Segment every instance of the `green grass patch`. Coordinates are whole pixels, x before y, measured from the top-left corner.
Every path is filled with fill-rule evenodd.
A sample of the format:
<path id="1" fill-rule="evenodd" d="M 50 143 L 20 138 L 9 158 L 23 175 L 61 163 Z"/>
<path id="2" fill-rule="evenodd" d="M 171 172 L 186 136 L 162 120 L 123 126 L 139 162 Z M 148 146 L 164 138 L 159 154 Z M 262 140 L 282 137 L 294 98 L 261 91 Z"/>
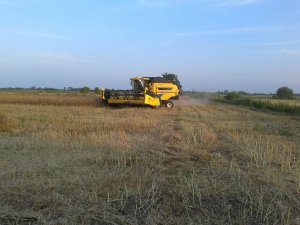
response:
<path id="1" fill-rule="evenodd" d="M 265 110 L 269 110 L 277 112 L 282 112 L 291 114 L 296 115 L 300 115 L 300 106 L 283 103 L 272 103 L 271 101 L 267 100 L 257 100 L 250 97 L 242 97 L 238 98 L 232 99 L 231 100 L 220 98 L 213 98 L 212 100 L 216 102 L 226 103 L 235 105 L 239 105 L 246 106 L 252 108 Z"/>

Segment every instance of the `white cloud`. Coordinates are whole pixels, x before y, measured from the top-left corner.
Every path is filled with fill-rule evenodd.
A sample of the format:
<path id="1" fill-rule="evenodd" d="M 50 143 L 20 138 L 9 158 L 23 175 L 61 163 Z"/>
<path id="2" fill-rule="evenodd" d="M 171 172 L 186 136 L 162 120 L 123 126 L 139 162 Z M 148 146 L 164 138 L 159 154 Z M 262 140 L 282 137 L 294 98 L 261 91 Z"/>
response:
<path id="1" fill-rule="evenodd" d="M 190 4 L 203 3 L 211 5 L 220 7 L 221 6 L 242 6 L 256 4 L 264 1 L 266 0 L 137 0 L 136 2 L 138 6 L 147 7 L 161 7 L 172 6 L 180 4 Z"/>
<path id="2" fill-rule="evenodd" d="M 86 62 L 88 61 L 80 58 L 78 58 L 71 54 L 67 52 L 36 52 L 28 54 L 28 56 L 35 58 L 45 59 L 52 60 L 68 61 L 71 62 Z"/>
<path id="3" fill-rule="evenodd" d="M 81 58 L 80 58 L 68 52 L 64 51 L 47 51 L 27 52 L 13 52 L 9 51 L 11 52 L 3 52 L 0 54 L 1 60 L 2 62 L 6 60 L 10 61 L 10 60 L 22 62 L 32 62 L 51 63 L 82 63 L 89 62 L 91 61 Z"/>
<path id="4" fill-rule="evenodd" d="M 263 26 L 255 26 L 253 27 L 246 27 L 232 28 L 226 29 L 210 30 L 206 30 L 190 32 L 185 32 L 177 33 L 174 35 L 179 36 L 190 36 L 209 35 L 229 35 L 234 34 L 253 33 L 258 33 L 273 32 L 278 31 L 283 29 L 281 27 Z"/>
<path id="5" fill-rule="evenodd" d="M 10 29 L 8 30 L 4 29 L 0 29 L 0 33 L 5 34 L 21 36 L 26 36 L 42 38 L 50 39 L 63 40 L 70 40 L 70 38 L 57 34 L 50 32 L 41 31 L 23 30 L 14 30 Z"/>
<path id="6" fill-rule="evenodd" d="M 137 0 L 137 4 L 138 6 L 147 7 L 158 7 L 171 6 L 177 4 L 181 4 L 194 2 L 197 0 Z"/>
<path id="7" fill-rule="evenodd" d="M 217 5 L 220 6 L 241 6 L 255 4 L 262 2 L 264 0 L 219 0 L 221 1 L 217 1 Z"/>
<path id="8" fill-rule="evenodd" d="M 258 43 L 255 45 L 264 46 L 276 46 L 285 45 L 292 44 L 296 44 L 300 43 L 300 40 L 289 40 L 291 41 L 286 41 L 270 42 Z"/>
<path id="9" fill-rule="evenodd" d="M 53 68 L 54 70 L 58 68 L 71 69 L 78 69 L 84 66 L 90 65 L 93 61 L 79 57 L 70 53 L 62 51 L 55 51 L 25 52 L 14 52 L 8 51 L 10 52 L 0 52 L 0 70 L 2 71 L 6 70 L 11 71 L 15 71 L 19 68 L 33 68 L 36 70 L 41 68 L 44 69 Z"/>
<path id="10" fill-rule="evenodd" d="M 286 54 L 295 55 L 300 55 L 300 50 L 294 50 L 282 49 L 282 52 Z"/>
<path id="11" fill-rule="evenodd" d="M 30 4 L 39 4 L 43 3 L 43 1 L 37 0 L 0 0 L 0 8 L 18 9 L 21 9 L 25 7 L 30 7 Z"/>

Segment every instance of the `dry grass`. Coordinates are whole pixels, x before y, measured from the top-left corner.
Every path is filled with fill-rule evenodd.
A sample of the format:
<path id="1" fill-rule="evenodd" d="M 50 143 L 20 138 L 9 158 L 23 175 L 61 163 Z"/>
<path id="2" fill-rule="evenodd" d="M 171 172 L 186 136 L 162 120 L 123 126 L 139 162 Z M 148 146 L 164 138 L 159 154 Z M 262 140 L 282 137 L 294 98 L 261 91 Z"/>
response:
<path id="1" fill-rule="evenodd" d="M 96 95 L 92 94 L 67 93 L 54 93 L 40 92 L 36 91 L 32 92 L 25 91 L 23 92 L 0 92 L 0 104 L 20 104 L 25 105 L 23 104 L 37 105 L 70 106 L 99 106 L 100 102 L 100 97 Z"/>
<path id="2" fill-rule="evenodd" d="M 300 133 L 299 118 L 282 115 L 271 115 L 226 105 L 194 104 L 190 106 L 181 106 L 170 111 L 166 109 L 132 108 L 114 109 L 89 106 L 50 106 L 11 104 L 0 104 L 0 114 L 9 115 L 17 125 L 9 132 L 0 132 L 0 224 L 48 224 L 207 224 L 262 224 L 266 225 L 277 224 L 299 224 L 300 192 Z"/>
<path id="3" fill-rule="evenodd" d="M 0 113 L 0 132 L 8 132 L 10 131 L 16 126 L 15 121 L 14 121 L 10 118 L 6 114 Z"/>

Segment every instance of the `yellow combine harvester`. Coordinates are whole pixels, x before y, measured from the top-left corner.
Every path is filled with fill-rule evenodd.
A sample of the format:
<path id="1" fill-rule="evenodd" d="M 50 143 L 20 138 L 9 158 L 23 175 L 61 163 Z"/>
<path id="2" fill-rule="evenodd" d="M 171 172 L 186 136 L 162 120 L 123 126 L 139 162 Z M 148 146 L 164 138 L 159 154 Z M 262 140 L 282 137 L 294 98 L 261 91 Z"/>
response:
<path id="1" fill-rule="evenodd" d="M 172 81 L 166 79 L 162 77 L 137 77 L 135 78 L 131 78 L 131 82 L 132 90 L 112 90 L 106 89 L 102 91 L 102 100 L 107 103 L 111 105 L 146 105 L 154 107 L 158 107 L 163 105 L 169 108 L 173 108 L 174 104 L 172 100 L 178 100 L 180 92 L 178 86 Z"/>

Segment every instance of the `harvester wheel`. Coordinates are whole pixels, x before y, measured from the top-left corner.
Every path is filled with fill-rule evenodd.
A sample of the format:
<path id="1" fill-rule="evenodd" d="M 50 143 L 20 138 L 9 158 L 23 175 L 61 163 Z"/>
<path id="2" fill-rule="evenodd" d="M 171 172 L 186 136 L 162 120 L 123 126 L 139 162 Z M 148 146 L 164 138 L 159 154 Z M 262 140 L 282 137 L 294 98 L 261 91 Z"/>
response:
<path id="1" fill-rule="evenodd" d="M 174 107 L 174 103 L 171 101 L 167 101 L 165 104 L 166 107 L 169 108 L 173 108 Z"/>

